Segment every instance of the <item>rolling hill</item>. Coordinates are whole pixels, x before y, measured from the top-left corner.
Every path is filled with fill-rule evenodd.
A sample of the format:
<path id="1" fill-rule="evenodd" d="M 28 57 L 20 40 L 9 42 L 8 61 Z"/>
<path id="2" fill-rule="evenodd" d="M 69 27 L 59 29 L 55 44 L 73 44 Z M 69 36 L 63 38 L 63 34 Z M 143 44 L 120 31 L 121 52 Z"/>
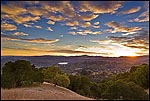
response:
<path id="1" fill-rule="evenodd" d="M 41 86 L 33 87 L 18 88 L 8 89 L 2 89 L 1 87 L 1 100 L 93 100 L 95 99 L 85 97 L 78 94 L 66 88 L 65 88 L 58 86 L 55 87 L 53 84 L 48 83 L 44 83 L 44 84 L 39 85 Z"/>

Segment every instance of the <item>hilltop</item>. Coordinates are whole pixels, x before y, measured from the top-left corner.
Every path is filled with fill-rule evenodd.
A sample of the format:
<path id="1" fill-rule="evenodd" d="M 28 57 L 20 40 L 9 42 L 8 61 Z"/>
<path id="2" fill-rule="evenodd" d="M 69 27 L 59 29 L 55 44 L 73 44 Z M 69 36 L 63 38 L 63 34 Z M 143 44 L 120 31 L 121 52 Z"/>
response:
<path id="1" fill-rule="evenodd" d="M 65 88 L 58 86 L 55 87 L 53 84 L 48 83 L 44 83 L 44 84 L 39 85 L 41 86 L 33 87 L 18 88 L 8 89 L 2 89 L 1 87 L 1 99 L 4 100 L 93 100 L 95 99 L 85 97 L 78 94 L 66 88 Z"/>

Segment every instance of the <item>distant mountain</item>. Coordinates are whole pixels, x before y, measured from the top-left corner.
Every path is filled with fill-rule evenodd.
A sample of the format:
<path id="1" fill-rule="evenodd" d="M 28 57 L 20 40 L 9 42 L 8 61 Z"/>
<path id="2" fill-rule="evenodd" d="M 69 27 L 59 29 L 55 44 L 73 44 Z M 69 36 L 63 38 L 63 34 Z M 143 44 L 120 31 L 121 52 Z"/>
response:
<path id="1" fill-rule="evenodd" d="M 143 63 L 147 63 L 148 65 L 149 61 L 149 56 L 140 56 L 133 58 L 122 56 L 124 57 L 110 57 L 94 56 L 85 56 L 87 55 L 81 56 L 52 56 L 47 55 L 43 56 L 1 56 L 1 68 L 6 62 L 11 61 L 15 61 L 19 59 L 21 59 L 29 61 L 33 64 L 38 67 L 47 66 L 58 64 L 60 62 L 76 63 L 80 62 L 91 61 L 96 61 L 94 62 L 102 60 L 105 61 L 113 61 L 111 62 L 116 61 L 126 61 L 130 62 L 132 60 L 133 62 L 137 62 L 141 64 Z"/>

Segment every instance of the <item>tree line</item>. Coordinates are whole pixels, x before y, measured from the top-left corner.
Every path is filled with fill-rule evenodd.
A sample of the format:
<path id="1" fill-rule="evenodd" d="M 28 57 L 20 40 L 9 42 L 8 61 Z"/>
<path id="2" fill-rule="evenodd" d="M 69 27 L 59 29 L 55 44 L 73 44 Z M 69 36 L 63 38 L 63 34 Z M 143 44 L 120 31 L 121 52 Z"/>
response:
<path id="1" fill-rule="evenodd" d="M 18 60 L 14 62 L 9 61 L 2 67 L 1 80 L 1 87 L 4 88 L 12 88 L 30 86 L 35 84 L 39 84 L 45 81 L 50 83 L 54 83 L 56 85 L 62 86 L 67 88 L 84 96 L 91 97 L 97 99 L 109 99 L 114 100 L 114 99 L 135 100 L 148 100 L 149 98 L 148 94 L 143 90 L 149 88 L 149 65 L 147 64 L 143 64 L 139 66 L 135 66 L 131 67 L 130 71 L 128 72 L 118 74 L 111 77 L 103 80 L 98 83 L 94 82 L 93 82 L 86 76 L 80 76 L 74 75 L 76 76 L 66 74 L 59 69 L 58 67 L 54 66 L 38 68 L 37 69 L 33 63 L 32 65 L 29 61 L 23 60 Z"/>

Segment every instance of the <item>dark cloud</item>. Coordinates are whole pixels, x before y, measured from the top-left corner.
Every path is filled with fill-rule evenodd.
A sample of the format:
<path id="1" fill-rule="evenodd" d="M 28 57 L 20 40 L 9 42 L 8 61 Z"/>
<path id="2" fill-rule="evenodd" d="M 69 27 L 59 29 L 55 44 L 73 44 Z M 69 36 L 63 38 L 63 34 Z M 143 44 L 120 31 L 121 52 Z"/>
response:
<path id="1" fill-rule="evenodd" d="M 109 27 L 111 29 L 105 30 L 110 33 L 115 33 L 119 32 L 128 33 L 127 36 L 129 34 L 133 34 L 134 32 L 134 35 L 136 31 L 142 30 L 142 28 L 138 27 L 127 27 L 122 24 L 119 23 L 114 21 L 110 21 L 112 22 L 107 22 L 105 25 Z"/>
<path id="2" fill-rule="evenodd" d="M 80 45 L 77 47 L 82 48 L 87 48 L 87 46 Z"/>
<path id="3" fill-rule="evenodd" d="M 41 52 L 54 53 L 60 53 L 73 54 L 92 54 L 90 55 L 94 54 L 98 54 L 109 55 L 112 53 L 103 53 L 89 52 L 82 51 L 70 50 L 47 50 L 49 51 L 43 50 L 34 49 L 20 48 L 7 47 L 3 47 L 3 49 L 7 49 L 20 50 L 33 51 Z"/>
<path id="4" fill-rule="evenodd" d="M 138 32 L 136 36 L 125 37 L 121 37 L 109 36 L 107 37 L 108 39 L 113 41 L 114 42 L 120 43 L 121 44 L 127 47 L 135 48 L 144 49 L 148 50 L 149 48 L 149 33 L 148 35 L 149 32 L 145 30 L 141 31 L 139 34 Z"/>

